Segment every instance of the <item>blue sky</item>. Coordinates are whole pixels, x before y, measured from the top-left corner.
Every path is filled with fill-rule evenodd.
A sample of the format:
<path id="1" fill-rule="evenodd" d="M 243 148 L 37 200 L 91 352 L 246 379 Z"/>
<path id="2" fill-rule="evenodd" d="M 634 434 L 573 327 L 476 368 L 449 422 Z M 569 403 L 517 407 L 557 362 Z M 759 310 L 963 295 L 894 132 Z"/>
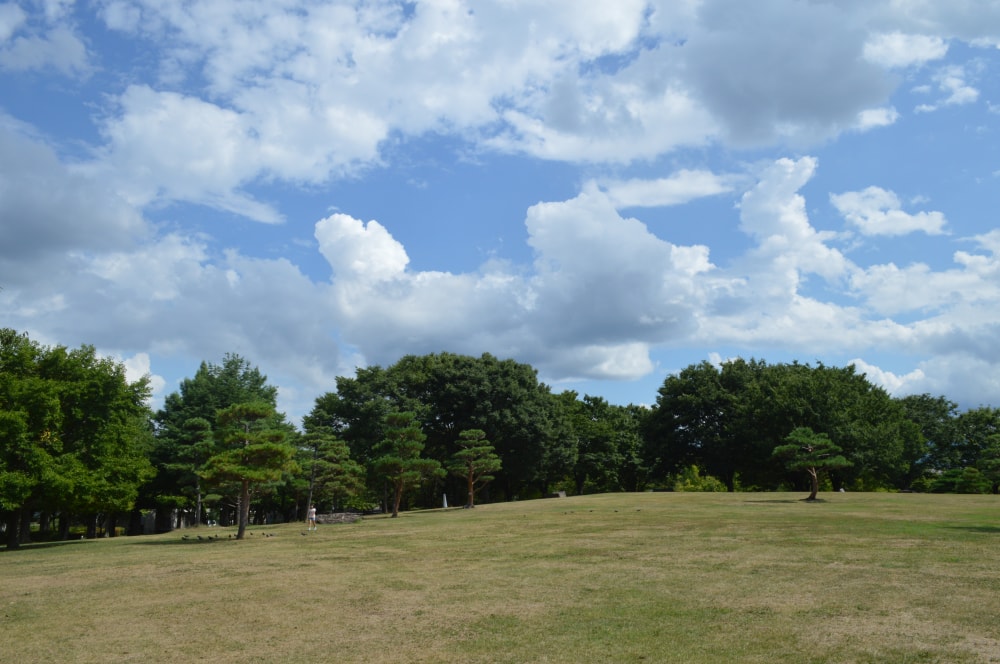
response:
<path id="1" fill-rule="evenodd" d="M 279 406 L 296 422 L 340 375 L 416 352 L 488 353 L 531 363 L 555 390 L 571 389 L 619 403 L 652 404 L 665 377 L 693 363 L 739 357 L 855 366 L 893 394 L 942 393 L 965 408 L 1000 404 L 1000 94 L 1000 5 L 994 2 L 726 0 L 315 2 L 303 1 L 22 0 L 0 3 L 0 323 L 45 344 L 91 345 L 125 363 L 133 376 L 151 375 L 155 407 L 204 361 L 235 351 L 260 367 L 279 388 Z"/>

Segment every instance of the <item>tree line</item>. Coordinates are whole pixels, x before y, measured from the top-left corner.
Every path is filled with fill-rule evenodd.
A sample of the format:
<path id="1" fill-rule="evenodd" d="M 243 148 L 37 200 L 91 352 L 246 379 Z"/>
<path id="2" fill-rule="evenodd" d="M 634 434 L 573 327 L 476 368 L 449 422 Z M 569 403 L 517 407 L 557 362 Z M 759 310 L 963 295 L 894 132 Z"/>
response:
<path id="1" fill-rule="evenodd" d="M 299 520 L 313 503 L 323 512 L 352 509 L 392 512 L 417 507 L 439 507 L 450 496 L 453 505 L 540 497 L 559 490 L 571 493 L 659 490 L 739 490 L 818 489 L 996 492 L 1000 478 L 1000 411 L 986 406 L 962 412 L 944 396 L 919 395 L 894 398 L 853 368 L 737 359 L 717 365 L 703 361 L 666 378 L 652 407 L 612 405 L 600 397 L 550 389 L 530 365 L 485 354 L 479 357 L 442 353 L 404 357 L 392 365 L 361 368 L 352 377 L 336 377 L 334 389 L 318 397 L 299 431 L 276 409 L 277 390 L 248 359 L 229 353 L 218 364 L 204 361 L 154 413 L 148 406 L 149 380 L 127 382 L 122 364 L 98 356 L 93 348 L 45 347 L 10 329 L 0 330 L 0 522 L 9 549 L 28 539 L 36 522 L 35 537 L 68 537 L 73 526 L 90 536 L 209 523 L 237 525 L 240 538 L 249 524 Z"/>

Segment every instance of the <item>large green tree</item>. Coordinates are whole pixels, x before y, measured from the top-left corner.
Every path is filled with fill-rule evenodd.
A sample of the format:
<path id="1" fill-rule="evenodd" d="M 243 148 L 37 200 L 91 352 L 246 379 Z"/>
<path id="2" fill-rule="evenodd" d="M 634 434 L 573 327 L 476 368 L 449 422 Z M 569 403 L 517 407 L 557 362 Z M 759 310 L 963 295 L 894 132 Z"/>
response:
<path id="1" fill-rule="evenodd" d="M 280 480 L 283 474 L 294 468 L 295 448 L 286 441 L 288 430 L 281 426 L 281 419 L 272 405 L 264 402 L 252 402 L 233 405 L 217 412 L 217 452 L 207 460 L 201 475 L 207 481 L 217 485 L 229 482 L 238 484 L 239 488 L 237 539 L 243 539 L 249 520 L 251 488 L 261 484 Z"/>
<path id="2" fill-rule="evenodd" d="M 653 477 L 661 483 L 694 464 L 723 481 L 729 491 L 735 490 L 737 476 L 742 475 L 745 482 L 749 476 L 756 483 L 767 483 L 769 470 L 760 467 L 774 445 L 767 442 L 775 425 L 770 415 L 770 405 L 763 397 L 763 374 L 768 367 L 764 362 L 737 359 L 718 367 L 708 362 L 688 366 L 675 375 L 668 376 L 659 390 L 655 407 L 645 421 L 646 461 Z"/>
<path id="3" fill-rule="evenodd" d="M 848 467 L 851 463 L 840 454 L 841 450 L 826 434 L 818 433 L 807 427 L 798 427 L 786 437 L 786 444 L 778 446 L 773 450 L 773 456 L 782 460 L 789 470 L 806 472 L 810 479 L 810 494 L 806 500 L 812 501 L 817 499 L 820 475 L 825 472 Z"/>
<path id="4" fill-rule="evenodd" d="M 772 452 L 795 428 L 804 427 L 826 432 L 837 440 L 851 466 L 838 469 L 840 482 L 861 488 L 906 487 L 917 470 L 925 451 L 918 428 L 906 417 L 904 409 L 885 392 L 850 367 L 811 366 L 797 363 L 770 365 L 762 361 L 737 359 L 717 367 L 706 362 L 688 368 L 666 379 L 645 428 L 648 460 L 658 480 L 681 468 L 695 464 L 723 482 L 733 491 L 738 478 L 743 487 L 773 488 L 781 479 L 768 461 Z"/>
<path id="5" fill-rule="evenodd" d="M 558 405 L 557 411 L 568 428 L 568 435 L 574 443 L 576 454 L 571 470 L 575 493 L 580 494 L 587 492 L 637 491 L 644 480 L 645 470 L 641 455 L 642 442 L 641 427 L 644 411 L 634 406 L 622 406 L 610 404 L 604 398 L 585 395 L 580 399 L 575 391 L 566 391 L 554 397 Z"/>
<path id="6" fill-rule="evenodd" d="M 57 460 L 61 453 L 60 431 L 62 418 L 57 383 L 45 379 L 41 374 L 41 363 L 46 351 L 26 336 L 10 329 L 1 329 L 0 334 L 0 446 L 0 514 L 6 527 L 7 548 L 17 548 L 21 540 L 22 511 L 34 496 L 44 495 L 46 482 L 50 483 L 56 479 Z"/>
<path id="7" fill-rule="evenodd" d="M 924 452 L 919 464 L 919 471 L 938 472 L 960 466 L 963 461 L 957 442 L 959 437 L 957 428 L 958 408 L 957 404 L 943 396 L 935 396 L 925 393 L 902 397 L 898 401 L 906 418 L 917 426 Z"/>
<path id="8" fill-rule="evenodd" d="M 404 492 L 419 486 L 429 479 L 443 477 L 446 473 L 437 460 L 421 457 L 426 437 L 421 430 L 414 413 L 404 412 L 402 413 L 391 413 L 386 416 L 386 429 L 385 436 L 379 449 L 380 455 L 372 462 L 376 473 L 387 481 L 392 490 L 391 503 L 391 513 L 393 518 L 397 518 Z"/>
<path id="9" fill-rule="evenodd" d="M 8 546 L 15 546 L 27 536 L 31 515 L 38 510 L 46 522 L 48 514 L 60 514 L 63 536 L 68 535 L 69 522 L 74 515 L 85 520 L 89 537 L 96 534 L 98 516 L 102 516 L 113 533 L 116 514 L 131 509 L 140 487 L 154 472 L 147 459 L 151 439 L 148 380 L 128 382 L 123 364 L 99 356 L 91 345 L 71 350 L 63 346 L 43 347 L 11 329 L 0 331 L 0 433 L 4 441 L 0 453 L 0 503 L 7 529 Z"/>
<path id="10" fill-rule="evenodd" d="M 311 428 L 299 439 L 300 459 L 299 464 L 308 476 L 308 491 L 305 506 L 316 504 L 320 506 L 332 508 L 339 504 L 343 505 L 351 498 L 358 495 L 364 488 L 365 469 L 352 458 L 347 443 L 336 436 L 328 427 Z"/>
<path id="11" fill-rule="evenodd" d="M 475 494 L 477 490 L 494 479 L 494 474 L 502 468 L 501 460 L 488 440 L 484 431 L 474 429 L 463 431 L 459 434 L 459 449 L 453 454 L 451 464 L 447 467 L 451 473 L 466 480 L 467 494 L 466 508 L 473 508 Z"/>
<path id="12" fill-rule="evenodd" d="M 171 515 L 187 510 L 197 511 L 198 498 L 202 495 L 199 474 L 208 458 L 215 454 L 217 416 L 220 411 L 239 403 L 264 403 L 276 408 L 277 388 L 267 383 L 267 376 L 245 358 L 235 353 L 227 353 L 220 363 L 202 362 L 193 377 L 182 380 L 178 391 L 169 394 L 155 417 L 155 439 L 151 459 L 158 471 L 155 481 L 144 487 L 141 503 L 144 508 L 156 510 L 157 530 L 168 530 L 177 525 Z M 216 497 L 224 499 L 223 522 L 228 522 L 231 516 L 230 507 L 238 502 L 237 494 L 224 491 Z M 279 413 L 279 423 L 290 435 L 292 430 Z M 204 515 L 198 513 L 195 523 L 200 523 Z"/>
<path id="13" fill-rule="evenodd" d="M 389 412 L 412 412 L 426 437 L 426 456 L 446 464 L 457 449 L 458 432 L 469 429 L 484 430 L 504 464 L 491 488 L 510 498 L 526 489 L 543 492 L 548 483 L 559 480 L 568 472 L 575 460 L 575 447 L 568 437 L 557 435 L 550 389 L 538 381 L 537 373 L 531 366 L 510 360 L 500 360 L 488 354 L 477 357 L 440 353 L 421 356 L 409 355 L 388 368 L 374 367 L 359 369 L 354 377 L 337 377 L 336 391 L 322 395 L 305 421 L 307 426 L 321 425 L 330 427 L 350 445 L 352 458 L 370 468 L 385 434 L 385 418 Z M 374 483 L 381 480 L 372 473 L 370 480 Z M 453 490 L 460 490 L 456 480 Z"/>

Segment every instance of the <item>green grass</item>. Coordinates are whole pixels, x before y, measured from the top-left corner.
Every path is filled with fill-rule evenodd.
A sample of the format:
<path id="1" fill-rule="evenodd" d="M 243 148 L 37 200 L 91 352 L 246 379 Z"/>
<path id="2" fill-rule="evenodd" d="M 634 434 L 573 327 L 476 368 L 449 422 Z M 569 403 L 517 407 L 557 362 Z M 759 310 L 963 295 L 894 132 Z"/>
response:
<path id="1" fill-rule="evenodd" d="M 1000 499 L 993 496 L 890 494 L 824 494 L 820 503 L 804 503 L 801 494 L 645 494 L 574 497 L 400 514 L 400 518 L 373 517 L 356 524 L 327 526 L 304 536 L 301 523 L 253 528 L 245 542 L 183 540 L 182 535 L 230 534 L 229 529 L 188 530 L 157 536 L 36 545 L 0 554 L 0 661 L 23 662 L 511 662 L 793 662 L 797 663 L 1000 662 Z"/>

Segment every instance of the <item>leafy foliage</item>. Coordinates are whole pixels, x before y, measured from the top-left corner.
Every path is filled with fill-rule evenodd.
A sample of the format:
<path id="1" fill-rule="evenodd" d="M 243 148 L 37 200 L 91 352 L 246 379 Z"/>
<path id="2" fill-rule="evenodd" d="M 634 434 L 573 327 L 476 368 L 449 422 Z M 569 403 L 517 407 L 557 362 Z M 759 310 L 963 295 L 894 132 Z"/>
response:
<path id="1" fill-rule="evenodd" d="M 208 459 L 219 452 L 220 439 L 216 434 L 218 412 L 237 404 L 260 403 L 276 408 L 277 389 L 267 383 L 267 377 L 243 357 L 231 353 L 225 355 L 221 364 L 202 362 L 194 376 L 181 382 L 179 391 L 169 394 L 165 399 L 163 408 L 155 415 L 156 435 L 151 458 L 158 470 L 157 480 L 146 487 L 140 501 L 144 507 L 156 510 L 159 530 L 171 528 L 167 518 L 176 508 L 195 509 L 195 524 L 202 523 L 203 515 L 197 506 L 201 495 L 200 473 Z M 219 486 L 222 505 L 235 507 L 240 499 L 233 485 Z M 290 436 L 293 429 L 275 412 L 273 426 L 284 430 Z M 222 513 L 228 515 L 228 509 Z"/>
<path id="2" fill-rule="evenodd" d="M 379 447 L 381 455 L 373 461 L 374 470 L 387 481 L 393 492 L 391 513 L 393 518 L 397 517 L 404 491 L 419 486 L 428 479 L 443 477 L 446 473 L 437 460 L 421 457 L 426 437 L 416 422 L 415 413 L 405 412 L 386 415 L 386 436 Z"/>
<path id="3" fill-rule="evenodd" d="M 475 429 L 463 431 L 459 434 L 459 443 L 460 449 L 453 454 L 451 463 L 448 468 L 451 473 L 466 480 L 467 484 L 467 508 L 474 508 L 474 498 L 476 490 L 494 479 L 492 474 L 500 470 L 502 466 L 501 460 L 488 440 L 484 431 Z"/>
<path id="4" fill-rule="evenodd" d="M 693 465 L 682 470 L 677 476 L 672 486 L 673 491 L 680 492 L 725 492 L 727 489 L 725 485 L 716 478 L 709 475 L 702 475 L 698 467 Z"/>
<path id="5" fill-rule="evenodd" d="M 231 406 L 218 412 L 216 433 L 217 447 L 216 453 L 207 460 L 201 476 L 211 484 L 220 485 L 230 482 L 240 484 L 237 539 L 243 539 L 249 519 L 250 487 L 279 480 L 284 472 L 294 469 L 294 448 L 286 442 L 287 431 L 277 425 L 280 421 L 272 405 L 262 402 L 250 402 Z"/>
<path id="6" fill-rule="evenodd" d="M 86 345 L 72 351 L 64 347 L 44 347 L 13 330 L 0 329 L 0 434 L 4 443 L 0 450 L 0 507 L 7 525 L 8 547 L 16 547 L 27 534 L 22 517 L 37 509 L 91 515 L 93 524 L 98 513 L 108 514 L 132 508 L 140 486 L 151 478 L 154 471 L 148 460 L 151 432 L 147 405 L 149 389 L 146 378 L 129 384 L 123 365 L 112 360 L 98 357 L 94 348 Z"/>
<path id="7" fill-rule="evenodd" d="M 816 500 L 819 488 L 819 476 L 822 472 L 849 467 L 850 462 L 838 453 L 842 450 L 831 441 L 827 435 L 822 433 L 814 433 L 809 427 L 798 427 L 786 437 L 787 444 L 776 447 L 773 452 L 774 456 L 783 460 L 788 470 L 808 472 L 811 482 L 811 492 L 807 500 Z"/>
<path id="8" fill-rule="evenodd" d="M 300 465 L 309 475 L 309 495 L 304 504 L 334 505 L 343 504 L 363 490 L 365 469 L 351 458 L 347 443 L 335 436 L 329 428 L 321 427 L 307 432 L 299 441 L 299 446 L 302 451 Z"/>

